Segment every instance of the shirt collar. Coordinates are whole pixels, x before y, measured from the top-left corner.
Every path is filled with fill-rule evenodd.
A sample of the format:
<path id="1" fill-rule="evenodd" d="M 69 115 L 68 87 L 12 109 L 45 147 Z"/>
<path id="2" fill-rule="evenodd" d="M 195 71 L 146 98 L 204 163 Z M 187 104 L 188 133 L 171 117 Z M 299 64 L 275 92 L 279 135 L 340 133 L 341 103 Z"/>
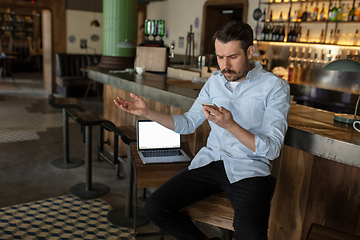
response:
<path id="1" fill-rule="evenodd" d="M 251 81 L 255 79 L 256 76 L 263 68 L 260 62 L 258 61 L 252 61 L 251 63 L 254 67 L 253 69 L 248 72 L 246 76 L 246 80 L 247 80 Z"/>
<path id="2" fill-rule="evenodd" d="M 254 68 L 247 73 L 246 78 L 245 80 L 241 82 L 241 83 L 247 80 L 250 81 L 254 80 L 256 76 L 263 68 L 260 62 L 258 61 L 251 61 L 251 63 L 250 63 Z M 229 83 L 228 82 L 225 77 L 221 72 L 221 70 L 217 70 L 219 71 L 215 72 L 215 75 L 220 74 L 224 82 L 224 84 L 226 87 L 226 88 L 230 89 L 230 88 L 227 83 Z"/>

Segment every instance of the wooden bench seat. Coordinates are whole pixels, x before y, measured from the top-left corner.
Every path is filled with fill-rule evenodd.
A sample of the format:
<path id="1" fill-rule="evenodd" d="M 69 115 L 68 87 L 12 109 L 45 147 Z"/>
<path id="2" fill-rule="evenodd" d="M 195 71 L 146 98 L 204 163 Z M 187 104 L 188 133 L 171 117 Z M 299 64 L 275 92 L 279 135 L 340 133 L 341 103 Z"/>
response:
<path id="1" fill-rule="evenodd" d="M 234 211 L 226 193 L 224 192 L 209 197 L 192 204 L 183 209 L 183 212 L 187 215 L 192 219 L 196 221 L 212 225 L 221 228 L 219 229 L 234 231 L 233 224 Z M 275 188 L 277 179 L 271 175 L 270 180 L 270 188 L 271 196 L 272 198 Z M 229 239 L 229 235 L 223 231 L 223 239 Z"/>
<path id="2" fill-rule="evenodd" d="M 192 219 L 201 222 L 219 227 L 225 229 L 234 231 L 233 226 L 233 221 L 234 211 L 228 198 L 226 193 L 221 193 L 214 195 L 193 204 L 186 207 L 186 208 L 182 211 Z"/>
<path id="3" fill-rule="evenodd" d="M 313 223 L 306 239 L 309 240 L 360 240 L 360 236 L 359 236 L 341 231 L 331 228 L 317 224 Z"/>

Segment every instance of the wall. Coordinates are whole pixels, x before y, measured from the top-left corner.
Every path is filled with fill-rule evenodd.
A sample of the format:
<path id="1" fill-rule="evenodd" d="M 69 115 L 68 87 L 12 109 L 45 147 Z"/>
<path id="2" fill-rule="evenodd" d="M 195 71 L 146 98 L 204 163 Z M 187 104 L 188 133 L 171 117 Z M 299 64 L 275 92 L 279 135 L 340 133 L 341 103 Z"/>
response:
<path id="1" fill-rule="evenodd" d="M 165 20 L 166 29 L 168 30 L 169 34 L 168 38 L 164 38 L 164 43 L 170 46 L 173 41 L 175 42 L 175 54 L 185 54 L 186 38 L 187 34 L 190 30 L 190 25 L 193 25 L 193 29 L 195 40 L 195 56 L 199 55 L 199 46 L 201 33 L 202 23 L 203 7 L 206 0 L 184 0 L 180 1 L 176 0 L 166 0 L 168 1 L 153 2 L 149 3 L 147 7 L 147 19 L 161 19 Z M 247 23 L 255 29 L 256 25 L 256 21 L 252 20 L 252 12 L 258 5 L 258 1 L 249 1 L 249 11 Z M 179 48 L 179 37 L 184 37 L 184 48 Z M 199 17 L 199 25 L 197 29 L 195 26 L 195 19 Z"/>
<path id="2" fill-rule="evenodd" d="M 185 54 L 186 41 L 187 33 L 190 32 L 190 25 L 193 25 L 192 30 L 194 33 L 195 52 L 195 56 L 199 54 L 199 48 L 198 44 L 200 43 L 202 14 L 203 12 L 203 6 L 206 0 L 184 0 L 180 1 L 176 0 L 166 0 L 168 1 L 152 2 L 147 5 L 147 19 L 160 19 L 165 20 L 165 26 L 168 32 L 168 37 L 164 36 L 164 41 L 169 47 L 174 41 L 175 45 L 175 54 Z M 185 38 L 182 49 L 179 45 L 179 37 Z M 197 28 L 195 26 L 195 20 L 197 17 L 199 20 L 199 24 Z"/>
<path id="3" fill-rule="evenodd" d="M 164 36 L 164 43 L 169 46 L 174 42 L 175 44 L 175 54 L 185 54 L 186 41 L 187 33 L 190 32 L 190 25 L 192 25 L 192 31 L 194 32 L 195 56 L 199 54 L 201 35 L 203 7 L 206 0 L 184 0 L 180 1 L 176 0 L 168 0 L 164 1 L 160 1 L 150 2 L 147 6 L 147 10 L 146 14 L 148 19 L 155 20 L 161 19 L 165 20 L 165 25 L 168 32 L 168 36 Z M 91 9 L 77 9 L 80 7 L 71 7 L 68 0 L 68 4 L 66 12 L 67 31 L 66 32 L 66 53 L 92 53 L 95 51 L 91 49 L 80 49 L 80 39 L 86 39 L 89 47 L 95 48 L 96 53 L 102 53 L 102 13 L 98 10 L 99 6 L 96 6 L 96 13 L 92 12 Z M 247 21 L 255 30 L 256 22 L 252 18 L 252 11 L 258 6 L 258 2 L 249 1 L 249 16 Z M 90 23 L 94 18 L 94 14 L 100 23 L 100 27 L 98 28 L 90 27 Z M 96 42 L 92 42 L 90 38 L 92 34 L 97 34 L 100 36 L 100 40 Z M 179 43 L 179 38 L 183 36 L 183 47 L 180 48 Z M 69 36 L 75 35 L 75 42 L 69 42 Z M 198 18 L 199 23 L 197 28 L 195 25 L 195 21 Z M 83 0 L 76 0 L 81 2 Z"/>
<path id="4" fill-rule="evenodd" d="M 103 17 L 102 13 L 76 10 L 66 10 L 66 53 L 91 54 L 102 54 L 102 47 L 103 41 L 102 37 L 103 33 Z M 100 24 L 100 27 L 96 27 L 90 26 L 90 22 L 96 18 Z M 81 48 L 81 39 L 85 39 L 87 42 L 87 48 Z M 92 40 L 92 35 L 98 35 L 99 39 L 96 41 Z M 74 42 L 70 41 L 70 37 L 74 37 Z"/>

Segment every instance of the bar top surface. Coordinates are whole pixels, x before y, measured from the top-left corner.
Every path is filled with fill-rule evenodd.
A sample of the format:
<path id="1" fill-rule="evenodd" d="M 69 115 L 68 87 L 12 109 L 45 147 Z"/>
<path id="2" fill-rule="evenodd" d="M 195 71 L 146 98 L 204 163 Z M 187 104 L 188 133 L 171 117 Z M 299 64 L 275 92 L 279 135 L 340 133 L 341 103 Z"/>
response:
<path id="1" fill-rule="evenodd" d="M 355 166 L 360 167 L 360 133 L 353 129 L 352 125 L 340 123 L 334 121 L 334 114 L 336 113 L 299 105 L 291 105 L 290 114 L 288 120 L 289 128 L 285 140 L 286 145 L 302 150 L 321 157 Z M 109 70 L 103 70 L 96 67 L 89 67 L 88 72 L 88 77 L 93 80 L 148 98 L 176 107 L 183 110 L 188 110 L 199 93 L 199 89 L 194 90 L 173 84 L 168 83 L 174 80 L 178 80 L 169 77 L 146 72 L 142 75 L 124 72 L 118 73 L 109 73 Z"/>

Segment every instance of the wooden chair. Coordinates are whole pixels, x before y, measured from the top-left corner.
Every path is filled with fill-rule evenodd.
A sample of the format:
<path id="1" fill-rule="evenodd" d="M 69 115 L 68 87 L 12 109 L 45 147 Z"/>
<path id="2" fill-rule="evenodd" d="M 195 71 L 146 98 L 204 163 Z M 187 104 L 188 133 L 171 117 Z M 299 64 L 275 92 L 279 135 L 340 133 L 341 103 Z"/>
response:
<path id="1" fill-rule="evenodd" d="M 196 221 L 212 225 L 218 227 L 222 230 L 222 239 L 232 239 L 232 232 L 234 231 L 233 224 L 234 211 L 226 193 L 219 193 L 199 201 L 186 207 L 186 208 L 182 211 L 192 219 Z M 271 175 L 270 179 L 270 183 L 271 199 L 275 189 L 277 179 Z"/>
<path id="2" fill-rule="evenodd" d="M 38 71 L 41 71 L 41 62 L 42 64 L 41 58 L 43 54 L 43 52 L 41 46 L 41 39 L 28 39 L 29 51 L 29 53 L 27 61 L 31 61 L 34 57 L 36 64 L 37 69 L 38 67 Z"/>
<path id="3" fill-rule="evenodd" d="M 0 38 L 0 52 L 3 53 L 7 54 L 8 53 L 12 53 L 13 51 L 13 38 L 11 35 L 7 44 L 4 44 Z"/>

